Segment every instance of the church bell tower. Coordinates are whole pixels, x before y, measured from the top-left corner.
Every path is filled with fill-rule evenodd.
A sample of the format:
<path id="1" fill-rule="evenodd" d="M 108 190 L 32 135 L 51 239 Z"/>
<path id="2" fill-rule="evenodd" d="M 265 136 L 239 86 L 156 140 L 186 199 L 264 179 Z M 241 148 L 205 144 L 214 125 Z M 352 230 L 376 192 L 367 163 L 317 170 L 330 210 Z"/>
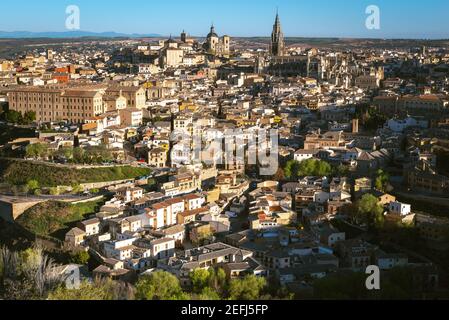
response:
<path id="1" fill-rule="evenodd" d="M 270 54 L 273 56 L 283 56 L 284 54 L 285 46 L 284 39 L 284 35 L 282 31 L 280 20 L 278 12 L 277 11 L 274 27 L 273 25 L 273 30 L 271 38 Z"/>

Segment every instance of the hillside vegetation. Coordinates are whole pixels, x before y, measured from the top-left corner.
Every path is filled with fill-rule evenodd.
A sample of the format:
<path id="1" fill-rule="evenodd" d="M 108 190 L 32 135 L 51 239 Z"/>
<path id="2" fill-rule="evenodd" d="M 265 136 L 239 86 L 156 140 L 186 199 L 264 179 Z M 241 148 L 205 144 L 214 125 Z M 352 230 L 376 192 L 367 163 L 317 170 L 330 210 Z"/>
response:
<path id="1" fill-rule="evenodd" d="M 98 210 L 100 206 L 104 204 L 104 200 L 97 201 L 73 205 L 61 202 L 55 202 L 51 201 L 39 204 L 26 211 L 15 221 L 20 225 L 29 231 L 39 236 L 47 237 L 50 236 L 55 237 L 62 240 L 66 231 L 70 228 L 75 226 L 77 221 L 81 221 L 87 218 Z"/>
<path id="2" fill-rule="evenodd" d="M 4 182 L 14 185 L 24 185 L 31 180 L 36 180 L 41 187 L 70 186 L 74 184 L 78 184 L 133 179 L 141 176 L 145 176 L 151 174 L 151 169 L 145 168 L 138 168 L 129 166 L 119 167 L 89 168 L 77 169 L 65 167 L 58 167 L 50 165 L 38 164 L 31 162 L 22 162 L 6 160 L 0 160 L 0 172 Z"/>

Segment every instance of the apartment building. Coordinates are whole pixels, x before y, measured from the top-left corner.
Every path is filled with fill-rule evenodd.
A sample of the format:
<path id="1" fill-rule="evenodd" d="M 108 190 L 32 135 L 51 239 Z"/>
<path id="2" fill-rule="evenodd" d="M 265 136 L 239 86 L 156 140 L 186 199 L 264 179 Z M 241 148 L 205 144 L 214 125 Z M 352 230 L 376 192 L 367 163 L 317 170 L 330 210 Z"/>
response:
<path id="1" fill-rule="evenodd" d="M 380 112 L 384 113 L 388 115 L 393 115 L 399 112 L 404 113 L 419 111 L 421 112 L 432 113 L 440 111 L 447 107 L 448 103 L 447 98 L 440 95 L 436 95 L 429 94 L 425 95 L 421 95 L 417 96 L 410 95 L 401 97 L 397 96 L 379 96 L 374 98 L 374 103 Z"/>
<path id="2" fill-rule="evenodd" d="M 190 193 L 195 191 L 201 188 L 201 179 L 195 174 L 187 173 L 183 173 L 175 176 L 171 178 L 169 182 L 165 183 L 161 186 L 161 191 L 167 196 L 175 196 Z"/>
<path id="3" fill-rule="evenodd" d="M 154 167 L 161 168 L 167 167 L 166 166 L 167 160 L 167 151 L 163 148 L 154 148 L 148 152 L 148 164 Z"/>
<path id="4" fill-rule="evenodd" d="M 74 123 L 84 123 L 87 119 L 96 117 L 108 111 L 120 110 L 121 116 L 123 116 L 125 123 L 131 126 L 139 126 L 142 122 L 143 115 L 141 110 L 145 108 L 146 98 L 146 94 L 144 89 L 140 87 L 110 87 L 93 85 L 88 86 L 52 85 L 54 86 L 35 86 L 31 87 L 25 86 L 15 87 L 7 92 L 10 109 L 23 113 L 31 111 L 36 112 L 36 121 L 41 122 L 49 122 L 68 121 Z"/>
<path id="5" fill-rule="evenodd" d="M 128 108 L 120 110 L 120 115 L 122 124 L 129 127 L 136 127 L 140 126 L 143 122 L 143 112 L 141 109 L 135 108 Z"/>
<path id="6" fill-rule="evenodd" d="M 110 87 L 106 90 L 106 94 L 113 96 L 122 96 L 126 98 L 127 102 L 127 108 L 131 108 L 144 109 L 146 106 L 146 92 L 143 87 L 133 86 L 113 86 L 115 87 Z"/>
<path id="7" fill-rule="evenodd" d="M 83 231 L 85 232 L 85 236 L 87 237 L 99 234 L 100 232 L 100 221 L 98 218 L 94 218 L 92 219 L 83 221 L 78 223 L 78 227 Z"/>
<path id="8" fill-rule="evenodd" d="M 190 194 L 185 196 L 168 199 L 164 201 L 158 202 L 145 209 L 145 211 L 148 216 L 149 222 L 149 226 L 156 230 L 178 224 L 184 224 L 187 216 L 193 216 L 193 220 L 198 214 L 205 213 L 209 210 L 206 208 L 202 208 L 202 206 L 205 202 L 205 197 L 200 195 Z M 183 213 L 187 214 L 182 215 Z"/>
<path id="9" fill-rule="evenodd" d="M 320 132 L 307 135 L 304 144 L 304 150 L 314 150 L 321 149 L 338 148 L 342 148 L 346 146 L 346 142 L 341 131 L 337 132 L 328 132 L 323 134 L 319 133 Z"/>
<path id="10" fill-rule="evenodd" d="M 442 243 L 446 242 L 448 238 L 449 224 L 449 220 L 444 218 L 434 217 L 422 214 L 417 214 L 414 220 L 416 226 L 419 231 L 420 236 L 424 239 L 434 242 Z"/>
<path id="11" fill-rule="evenodd" d="M 100 115 L 104 112 L 103 101 L 102 97 L 103 93 L 101 89 L 84 87 L 76 88 L 71 88 L 56 86 L 54 87 L 18 87 L 8 92 L 8 97 L 10 109 L 23 113 L 31 111 L 36 112 L 36 121 L 49 122 L 53 122 L 65 120 L 75 123 L 82 123 L 87 118 L 94 117 Z"/>
<path id="12" fill-rule="evenodd" d="M 415 167 L 405 171 L 404 173 L 408 186 L 413 190 L 417 191 L 424 192 L 441 195 L 446 194 L 449 189 L 449 180 L 447 177 L 440 174 L 434 169 L 428 161 L 422 160 Z"/>

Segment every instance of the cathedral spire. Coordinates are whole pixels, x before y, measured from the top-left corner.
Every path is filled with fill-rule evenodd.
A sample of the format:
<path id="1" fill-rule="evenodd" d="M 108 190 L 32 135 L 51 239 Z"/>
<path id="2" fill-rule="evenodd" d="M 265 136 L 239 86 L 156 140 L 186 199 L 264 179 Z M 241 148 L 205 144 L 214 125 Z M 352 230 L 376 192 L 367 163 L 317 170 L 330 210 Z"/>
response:
<path id="1" fill-rule="evenodd" d="M 273 26 L 273 30 L 271 38 L 271 43 L 270 52 L 272 56 L 282 56 L 284 53 L 285 44 L 284 43 L 284 35 L 283 35 L 279 16 L 278 9 L 276 11 L 276 17 L 275 22 Z"/>

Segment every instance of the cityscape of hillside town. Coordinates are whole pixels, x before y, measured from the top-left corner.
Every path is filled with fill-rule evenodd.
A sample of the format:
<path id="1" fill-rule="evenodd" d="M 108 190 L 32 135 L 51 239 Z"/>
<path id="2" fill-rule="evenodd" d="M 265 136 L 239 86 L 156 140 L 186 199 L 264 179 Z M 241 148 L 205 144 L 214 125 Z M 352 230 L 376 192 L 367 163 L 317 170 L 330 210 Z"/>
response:
<path id="1" fill-rule="evenodd" d="M 283 36 L 282 13 L 273 13 L 273 20 L 264 22 L 272 28 L 272 34 L 255 37 L 228 37 L 218 21 L 204 28 L 202 37 L 191 37 L 187 30 L 168 37 L 107 37 L 97 36 L 66 38 L 0 39 L 0 299 L 5 300 L 386 300 L 426 300 L 449 299 L 449 40 L 305 39 Z"/>

